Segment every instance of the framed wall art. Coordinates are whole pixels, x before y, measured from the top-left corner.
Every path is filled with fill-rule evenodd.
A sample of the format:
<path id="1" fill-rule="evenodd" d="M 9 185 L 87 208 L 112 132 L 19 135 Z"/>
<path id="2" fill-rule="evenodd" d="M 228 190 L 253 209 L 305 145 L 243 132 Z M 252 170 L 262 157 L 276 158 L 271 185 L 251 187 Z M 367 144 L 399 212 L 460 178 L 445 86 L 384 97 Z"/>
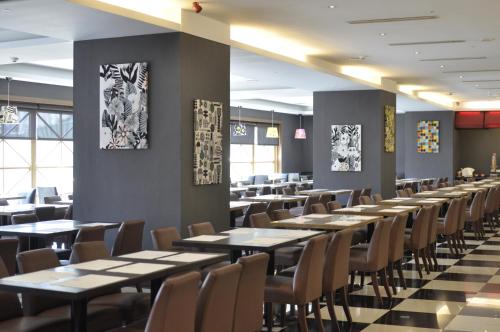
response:
<path id="1" fill-rule="evenodd" d="M 394 106 L 390 106 L 386 105 L 384 111 L 384 148 L 385 152 L 389 152 L 390 153 L 395 152 L 395 118 L 396 110 Z"/>
<path id="2" fill-rule="evenodd" d="M 439 153 L 439 121 L 432 121 L 422 120 L 417 123 L 417 153 Z"/>
<path id="3" fill-rule="evenodd" d="M 332 162 L 331 169 L 332 171 L 347 172 L 360 172 L 362 160 L 361 157 L 361 125 L 332 125 L 331 128 Z"/>

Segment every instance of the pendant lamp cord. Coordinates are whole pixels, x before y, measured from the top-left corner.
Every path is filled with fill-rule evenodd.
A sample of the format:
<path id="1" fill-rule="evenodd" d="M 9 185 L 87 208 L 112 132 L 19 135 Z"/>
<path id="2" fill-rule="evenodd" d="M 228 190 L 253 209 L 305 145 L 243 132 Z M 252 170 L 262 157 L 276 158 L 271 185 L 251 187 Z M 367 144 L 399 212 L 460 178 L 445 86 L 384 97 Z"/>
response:
<path id="1" fill-rule="evenodd" d="M 10 104 L 10 85 L 11 79 L 10 77 L 6 77 L 7 83 L 7 88 L 8 92 L 7 99 L 7 105 L 9 108 Z"/>

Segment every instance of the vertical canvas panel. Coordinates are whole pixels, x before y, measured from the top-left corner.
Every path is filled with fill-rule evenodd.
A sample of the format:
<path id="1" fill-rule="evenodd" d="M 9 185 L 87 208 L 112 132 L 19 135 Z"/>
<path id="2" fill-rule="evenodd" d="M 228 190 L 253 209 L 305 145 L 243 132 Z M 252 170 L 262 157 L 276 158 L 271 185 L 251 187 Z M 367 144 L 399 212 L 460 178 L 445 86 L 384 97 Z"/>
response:
<path id="1" fill-rule="evenodd" d="M 331 125 L 332 162 L 331 169 L 332 171 L 351 172 L 361 172 L 361 125 Z"/>
<path id="2" fill-rule="evenodd" d="M 114 64 L 100 65 L 100 72 L 100 147 L 102 149 L 148 149 L 148 128 L 147 124 L 148 114 L 148 64 L 137 62 L 136 63 Z"/>
<path id="3" fill-rule="evenodd" d="M 395 115 L 396 111 L 394 106 L 385 106 L 384 113 L 384 146 L 385 152 L 395 152 Z"/>
<path id="4" fill-rule="evenodd" d="M 439 121 L 426 121 L 425 120 L 417 122 L 417 153 L 439 153 Z"/>
<path id="5" fill-rule="evenodd" d="M 219 102 L 214 102 L 203 100 L 195 100 L 194 105 L 194 185 L 217 184 L 222 182 L 222 115 L 223 104 Z"/>

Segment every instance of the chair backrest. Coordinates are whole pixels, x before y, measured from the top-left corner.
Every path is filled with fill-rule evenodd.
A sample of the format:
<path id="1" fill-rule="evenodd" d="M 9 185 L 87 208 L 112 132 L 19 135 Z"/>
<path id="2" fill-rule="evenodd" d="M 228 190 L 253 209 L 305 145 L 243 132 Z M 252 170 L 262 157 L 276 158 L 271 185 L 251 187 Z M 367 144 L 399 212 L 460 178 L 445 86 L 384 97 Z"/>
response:
<path id="1" fill-rule="evenodd" d="M 169 250 L 173 248 L 172 242 L 181 239 L 180 235 L 175 227 L 165 227 L 162 228 L 151 230 L 151 234 L 153 245 L 155 250 Z"/>
<path id="2" fill-rule="evenodd" d="M 239 281 L 242 269 L 242 265 L 238 264 L 232 264 L 210 271 L 208 274 L 201 288 L 197 305 L 195 324 L 195 332 L 232 332 L 234 317 L 234 312 Z"/>
<path id="3" fill-rule="evenodd" d="M 4 264 L 6 268 L 9 275 L 14 275 L 16 271 L 16 255 L 18 250 L 19 240 L 16 238 L 0 238 L 0 257 Z"/>
<path id="4" fill-rule="evenodd" d="M 462 197 L 460 200 L 460 207 L 459 212 L 458 225 L 457 229 L 459 230 L 463 230 L 465 226 L 466 218 L 466 211 L 468 198 L 466 197 Z"/>
<path id="5" fill-rule="evenodd" d="M 62 200 L 60 196 L 59 195 L 56 195 L 52 196 L 46 196 L 44 197 L 44 201 L 43 203 L 47 204 L 51 204 L 55 202 L 60 201 Z"/>
<path id="6" fill-rule="evenodd" d="M 0 321 L 4 321 L 22 316 L 23 312 L 21 306 L 17 293 L 13 292 L 6 292 L 0 291 L 0 302 L 2 309 L 0 312 Z M 0 257 L 0 278 L 8 277 L 10 275 L 7 268 L 4 263 Z"/>
<path id="7" fill-rule="evenodd" d="M 26 198 L 25 196 L 24 203 L 27 204 L 33 204 L 35 203 L 36 193 L 36 188 L 33 188 L 30 192 L 26 193 Z"/>
<path id="8" fill-rule="evenodd" d="M 453 234 L 457 231 L 460 215 L 459 216 L 460 211 L 460 207 L 461 203 L 459 199 L 453 199 L 449 205 L 447 212 L 444 219 L 444 233 L 445 235 L 449 235 Z"/>
<path id="9" fill-rule="evenodd" d="M 303 250 L 297 265 L 293 280 L 293 293 L 297 304 L 306 304 L 321 296 L 322 292 L 323 269 L 326 249 L 328 238 L 326 235 L 319 235 L 308 240 L 306 245 Z"/>
<path id="10" fill-rule="evenodd" d="M 320 202 L 319 197 L 320 196 L 308 196 L 304 204 L 303 208 L 302 215 L 307 215 L 312 213 L 311 207 L 312 205 Z"/>
<path id="11" fill-rule="evenodd" d="M 420 191 L 422 192 L 429 191 L 430 189 L 428 185 L 424 184 L 423 183 L 420 187 Z"/>
<path id="12" fill-rule="evenodd" d="M 399 190 L 397 190 L 396 193 L 397 197 L 409 197 L 407 192 L 403 189 Z"/>
<path id="13" fill-rule="evenodd" d="M 236 192 L 231 192 L 230 195 L 230 201 L 238 201 L 240 198 L 239 194 L 235 193 Z"/>
<path id="14" fill-rule="evenodd" d="M 195 328 L 196 307 L 198 298 L 198 287 L 201 277 L 200 272 L 191 272 L 174 277 L 168 278 L 161 286 L 150 313 L 147 324 L 145 328 L 145 332 L 193 332 Z"/>
<path id="15" fill-rule="evenodd" d="M 57 188 L 55 187 L 37 187 L 36 190 L 38 193 L 39 202 L 42 203 L 44 202 L 44 198 L 47 196 L 54 196 L 58 195 Z"/>
<path id="16" fill-rule="evenodd" d="M 3 198 L 1 198 L 0 201 L 0 206 L 5 206 L 9 205 L 8 200 Z"/>
<path id="17" fill-rule="evenodd" d="M 438 205 L 432 205 L 432 210 L 430 215 L 430 219 L 428 229 L 427 240 L 428 244 L 432 244 L 436 242 L 437 240 L 437 227 L 440 210 L 440 206 Z"/>
<path id="18" fill-rule="evenodd" d="M 378 271 L 387 266 L 388 262 L 389 242 L 392 222 L 384 220 L 380 220 L 376 225 L 369 244 L 367 254 L 367 268 L 372 271 Z"/>
<path id="19" fill-rule="evenodd" d="M 412 188 L 410 187 L 404 189 L 408 196 L 406 197 L 411 197 L 414 193 Z"/>
<path id="20" fill-rule="evenodd" d="M 328 214 L 328 212 L 324 205 L 321 203 L 311 204 L 311 212 L 314 214 Z"/>
<path id="21" fill-rule="evenodd" d="M 470 216 L 469 216 L 472 221 L 476 221 L 480 218 L 481 210 L 482 197 L 484 193 L 483 191 L 480 191 L 475 194 L 470 207 Z"/>
<path id="22" fill-rule="evenodd" d="M 329 213 L 338 209 L 341 209 L 342 207 L 341 203 L 337 201 L 332 201 L 328 203 L 327 206 Z"/>
<path id="23" fill-rule="evenodd" d="M 332 292 L 339 288 L 348 284 L 349 264 L 350 250 L 353 232 L 349 228 L 335 233 L 328 244 L 325 257 L 323 277 L 323 292 Z"/>
<path id="24" fill-rule="evenodd" d="M 361 191 L 360 196 L 371 196 L 371 193 L 372 189 L 370 188 L 363 188 Z"/>
<path id="25" fill-rule="evenodd" d="M 263 188 L 262 186 L 261 192 L 260 190 L 261 195 L 270 195 L 272 193 L 271 189 L 272 188 L 268 186 L 264 186 Z"/>
<path id="26" fill-rule="evenodd" d="M 36 207 L 35 209 L 35 213 L 40 221 L 43 221 L 54 220 L 55 216 L 55 207 L 53 206 L 46 206 L 42 207 Z"/>
<path id="27" fill-rule="evenodd" d="M 283 190 L 283 194 L 286 195 L 294 195 L 295 193 L 295 185 L 292 189 L 292 187 L 286 187 L 281 190 Z"/>
<path id="28" fill-rule="evenodd" d="M 283 201 L 272 201 L 268 203 L 266 210 L 266 211 L 270 218 L 271 217 L 273 216 L 273 212 L 276 210 L 280 210 L 284 208 L 284 204 Z"/>
<path id="29" fill-rule="evenodd" d="M 489 214 L 493 213 L 495 209 L 497 204 L 496 199 L 496 188 L 494 187 L 488 191 L 485 202 L 485 213 Z"/>
<path id="30" fill-rule="evenodd" d="M 269 259 L 269 255 L 265 253 L 260 253 L 252 255 L 238 258 L 238 262 L 242 267 L 237 291 L 233 327 L 233 331 L 244 332 L 255 332 L 261 330 L 263 317 L 262 306 L 264 299 L 264 292 L 266 280 L 266 272 Z"/>
<path id="31" fill-rule="evenodd" d="M 328 193 L 324 193 L 320 195 L 320 201 L 324 206 L 326 209 L 328 202 L 330 202 L 332 199 L 332 194 Z"/>
<path id="32" fill-rule="evenodd" d="M 131 220 L 122 222 L 113 245 L 111 253 L 112 256 L 117 256 L 135 252 L 143 250 L 142 249 L 143 232 L 145 221 L 139 220 Z"/>
<path id="33" fill-rule="evenodd" d="M 216 234 L 216 232 L 211 222 L 203 222 L 201 223 L 200 223 L 188 225 L 188 230 L 190 237 L 192 237 L 202 235 L 212 235 Z"/>
<path id="34" fill-rule="evenodd" d="M 72 248 L 72 252 L 70 256 L 70 263 L 73 264 L 85 262 L 93 260 L 105 258 L 110 257 L 108 250 L 104 241 L 94 241 L 90 242 L 84 242 L 74 243 Z"/>
<path id="35" fill-rule="evenodd" d="M 14 226 L 15 225 L 38 222 L 39 220 L 36 214 L 15 214 L 11 216 L 11 222 Z"/>
<path id="36" fill-rule="evenodd" d="M 359 189 L 354 189 L 356 190 L 352 190 L 348 200 L 347 207 L 351 207 L 354 206 L 359 205 L 359 198 L 361 195 L 361 190 Z"/>
<path id="37" fill-rule="evenodd" d="M 408 217 L 408 214 L 399 214 L 393 218 L 390 231 L 389 246 L 388 258 L 388 262 L 393 263 L 398 261 L 402 259 L 404 255 L 404 242 L 405 228 Z"/>
<path id="38" fill-rule="evenodd" d="M 73 218 L 73 204 L 70 204 L 66 210 L 64 215 L 64 219 L 72 220 Z"/>
<path id="39" fill-rule="evenodd" d="M 93 226 L 91 227 L 81 227 L 77 234 L 77 235 L 74 242 L 76 243 L 81 242 L 102 241 L 104 241 L 105 230 L 104 226 Z"/>
<path id="40" fill-rule="evenodd" d="M 272 221 L 267 213 L 263 212 L 263 213 L 252 214 L 250 217 L 250 226 L 254 228 L 270 228 L 270 225 L 271 221 Z"/>
<path id="41" fill-rule="evenodd" d="M 428 229 L 430 218 L 432 211 L 432 206 L 423 206 L 419 211 L 416 218 L 413 223 L 410 240 L 412 248 L 415 249 L 424 249 L 427 245 L 427 239 Z"/>
<path id="42" fill-rule="evenodd" d="M 248 190 L 244 192 L 244 196 L 247 197 L 255 197 L 256 195 L 256 191 L 250 190 Z"/>
<path id="43" fill-rule="evenodd" d="M 273 220 L 277 221 L 280 220 L 288 219 L 293 218 L 293 216 L 288 209 L 284 209 L 280 210 L 277 210 L 273 212 Z"/>
<path id="44" fill-rule="evenodd" d="M 382 195 L 380 193 L 376 193 L 372 195 L 372 197 L 373 201 L 377 204 L 381 202 L 383 199 Z"/>
<path id="45" fill-rule="evenodd" d="M 57 267 L 60 265 L 59 260 L 55 252 L 49 248 L 40 249 L 22 252 L 17 255 L 17 261 L 20 274 L 21 273 L 29 273 Z M 68 304 L 68 302 L 59 298 L 23 293 L 22 296 L 22 304 L 25 315 L 32 316 L 49 309 Z"/>
<path id="46" fill-rule="evenodd" d="M 359 201 L 360 205 L 373 205 L 374 203 L 374 201 L 368 196 L 366 196 L 362 195 L 361 197 L 360 195 Z"/>
<path id="47" fill-rule="evenodd" d="M 245 227 L 250 227 L 250 216 L 253 214 L 265 212 L 267 211 L 267 203 L 254 203 L 249 206 L 246 211 L 243 219 L 243 223 L 242 226 Z"/>

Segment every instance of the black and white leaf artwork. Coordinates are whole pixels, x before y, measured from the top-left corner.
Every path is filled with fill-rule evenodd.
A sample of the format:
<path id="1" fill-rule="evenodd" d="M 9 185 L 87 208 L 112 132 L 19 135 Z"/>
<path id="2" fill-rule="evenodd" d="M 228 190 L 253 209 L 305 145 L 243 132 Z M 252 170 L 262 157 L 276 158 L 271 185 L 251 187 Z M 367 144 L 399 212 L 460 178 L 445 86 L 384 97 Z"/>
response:
<path id="1" fill-rule="evenodd" d="M 332 160 L 331 171 L 347 172 L 361 172 L 361 125 L 332 125 L 331 128 Z"/>

